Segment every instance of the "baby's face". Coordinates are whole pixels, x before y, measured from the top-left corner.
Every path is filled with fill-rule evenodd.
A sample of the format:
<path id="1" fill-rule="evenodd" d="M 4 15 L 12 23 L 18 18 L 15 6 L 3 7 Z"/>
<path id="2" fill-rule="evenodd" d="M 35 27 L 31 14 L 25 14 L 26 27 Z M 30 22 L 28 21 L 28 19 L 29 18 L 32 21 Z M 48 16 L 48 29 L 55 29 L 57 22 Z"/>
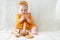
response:
<path id="1" fill-rule="evenodd" d="M 19 13 L 24 14 L 28 12 L 28 7 L 24 5 L 20 5 L 19 8 Z"/>

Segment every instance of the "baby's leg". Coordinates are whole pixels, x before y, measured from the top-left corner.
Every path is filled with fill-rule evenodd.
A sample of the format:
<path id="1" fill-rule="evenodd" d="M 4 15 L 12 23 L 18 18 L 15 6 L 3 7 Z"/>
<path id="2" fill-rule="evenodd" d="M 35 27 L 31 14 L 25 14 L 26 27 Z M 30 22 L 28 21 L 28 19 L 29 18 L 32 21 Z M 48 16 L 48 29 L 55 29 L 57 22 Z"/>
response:
<path id="1" fill-rule="evenodd" d="M 18 29 L 14 27 L 12 30 L 12 33 L 15 34 L 19 33 L 19 29 Z"/>
<path id="2" fill-rule="evenodd" d="M 14 27 L 12 31 L 13 34 L 17 37 L 21 36 L 20 35 L 20 29 L 18 29 Z"/>
<path id="3" fill-rule="evenodd" d="M 31 33 L 33 35 L 37 35 L 38 33 L 38 29 L 35 25 L 33 28 L 32 26 Z"/>

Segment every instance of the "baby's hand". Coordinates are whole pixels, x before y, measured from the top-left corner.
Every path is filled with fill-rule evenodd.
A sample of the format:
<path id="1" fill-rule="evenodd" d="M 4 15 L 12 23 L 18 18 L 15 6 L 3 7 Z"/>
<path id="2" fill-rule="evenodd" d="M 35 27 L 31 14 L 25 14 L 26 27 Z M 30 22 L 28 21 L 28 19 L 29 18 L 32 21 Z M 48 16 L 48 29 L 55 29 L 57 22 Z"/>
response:
<path id="1" fill-rule="evenodd" d="M 31 14 L 22 14 L 22 20 L 21 18 L 22 22 L 25 18 L 29 23 L 30 21 L 30 17 L 29 19 L 30 15 Z"/>
<path id="2" fill-rule="evenodd" d="M 30 18 L 29 17 L 25 17 L 28 23 L 30 23 Z"/>
<path id="3" fill-rule="evenodd" d="M 20 19 L 20 21 L 26 20 L 25 19 L 25 17 L 23 15 Z"/>
<path id="4" fill-rule="evenodd" d="M 29 20 L 30 19 L 28 14 L 23 16 L 27 19 L 25 20 Z"/>

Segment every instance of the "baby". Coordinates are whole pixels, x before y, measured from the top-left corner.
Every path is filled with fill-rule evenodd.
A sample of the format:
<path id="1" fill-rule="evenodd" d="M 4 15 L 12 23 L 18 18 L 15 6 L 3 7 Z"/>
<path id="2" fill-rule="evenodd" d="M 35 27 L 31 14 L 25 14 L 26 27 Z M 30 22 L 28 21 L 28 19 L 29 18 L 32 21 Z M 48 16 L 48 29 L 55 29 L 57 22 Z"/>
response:
<path id="1" fill-rule="evenodd" d="M 25 1 L 20 1 L 18 4 L 19 13 L 17 14 L 16 15 L 16 27 L 14 28 L 14 32 L 13 33 L 17 34 L 15 35 L 20 35 L 21 32 L 26 30 L 27 31 L 31 34 L 33 35 L 37 35 L 38 33 L 36 25 L 33 23 L 33 19 L 32 18 L 31 13 L 28 12 L 28 3 Z"/>

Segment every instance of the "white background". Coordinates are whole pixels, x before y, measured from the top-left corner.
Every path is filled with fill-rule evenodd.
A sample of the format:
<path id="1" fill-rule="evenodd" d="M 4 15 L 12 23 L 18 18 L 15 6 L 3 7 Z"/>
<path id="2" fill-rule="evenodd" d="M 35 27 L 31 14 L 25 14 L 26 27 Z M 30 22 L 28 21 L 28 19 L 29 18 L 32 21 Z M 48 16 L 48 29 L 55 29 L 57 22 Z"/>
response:
<path id="1" fill-rule="evenodd" d="M 29 6 L 29 12 L 31 12 L 34 20 L 37 25 L 37 26 L 39 29 L 39 31 L 59 31 L 60 29 L 60 0 L 25 0 L 28 2 Z M 15 22 L 16 15 L 18 12 L 18 5 L 17 5 L 20 0 L 0 0 L 0 31 L 8 31 L 8 30 L 13 28 L 13 26 L 14 28 L 16 23 Z"/>

